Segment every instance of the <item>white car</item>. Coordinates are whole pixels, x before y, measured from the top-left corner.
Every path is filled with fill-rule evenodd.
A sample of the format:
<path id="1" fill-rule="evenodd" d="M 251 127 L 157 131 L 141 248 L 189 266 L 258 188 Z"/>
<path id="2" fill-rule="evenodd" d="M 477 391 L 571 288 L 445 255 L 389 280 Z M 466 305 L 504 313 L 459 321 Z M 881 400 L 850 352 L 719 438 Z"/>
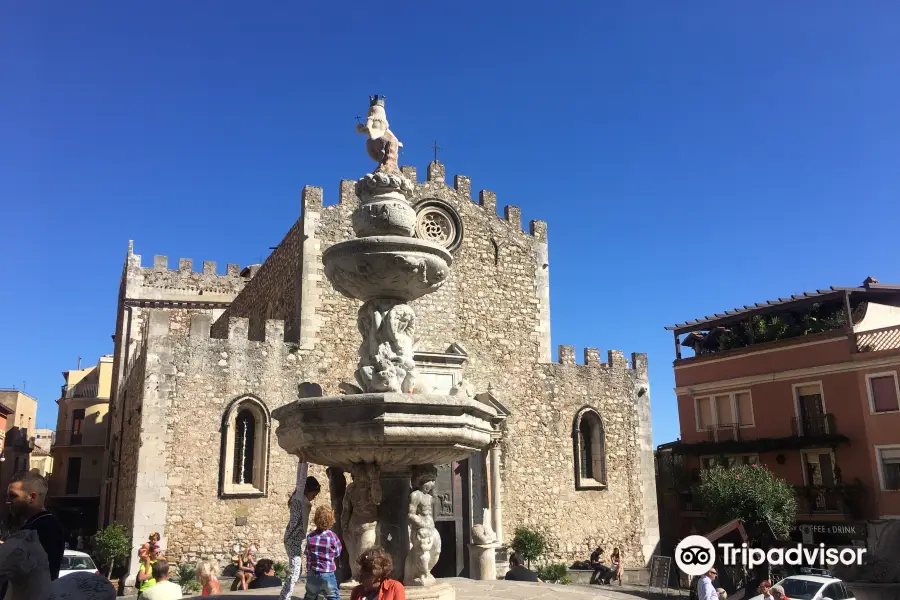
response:
<path id="1" fill-rule="evenodd" d="M 100 573 L 92 559 L 88 554 L 66 549 L 64 553 L 61 564 L 60 577 L 74 573 L 86 571 L 98 574 Z"/>
<path id="2" fill-rule="evenodd" d="M 786 597 L 791 600 L 856 600 L 851 592 L 844 587 L 840 579 L 826 576 L 810 575 L 793 575 L 776 583 L 784 588 Z M 763 600 L 764 596 L 760 594 L 750 600 Z"/>

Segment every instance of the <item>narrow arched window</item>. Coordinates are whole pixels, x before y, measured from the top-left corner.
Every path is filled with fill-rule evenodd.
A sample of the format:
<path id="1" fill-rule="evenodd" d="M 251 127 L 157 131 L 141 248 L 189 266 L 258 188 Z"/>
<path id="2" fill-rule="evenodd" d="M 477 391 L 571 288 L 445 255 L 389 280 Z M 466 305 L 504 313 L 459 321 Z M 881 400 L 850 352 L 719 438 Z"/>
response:
<path id="1" fill-rule="evenodd" d="M 267 472 L 269 453 L 270 425 L 270 417 L 268 409 L 262 401 L 254 397 L 242 397 L 231 403 L 223 416 L 221 471 L 221 479 L 220 492 L 222 496 L 258 496 L 265 495 L 267 491 Z"/>
<path id="2" fill-rule="evenodd" d="M 575 466 L 576 489 L 606 489 L 607 483 L 605 441 L 605 433 L 602 419 L 596 411 L 590 408 L 583 408 L 576 416 L 573 431 Z"/>

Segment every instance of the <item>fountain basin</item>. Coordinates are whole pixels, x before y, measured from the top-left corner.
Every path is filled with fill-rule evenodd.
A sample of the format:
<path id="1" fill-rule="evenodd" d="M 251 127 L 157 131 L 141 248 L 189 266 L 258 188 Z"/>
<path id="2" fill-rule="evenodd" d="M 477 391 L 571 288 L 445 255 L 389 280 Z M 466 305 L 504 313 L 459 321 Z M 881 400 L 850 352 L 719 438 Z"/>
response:
<path id="1" fill-rule="evenodd" d="M 462 395 L 408 394 L 387 392 L 300 399 L 273 411 L 272 415 L 279 423 L 276 433 L 279 445 L 289 453 L 301 453 L 307 461 L 348 471 L 354 463 L 377 463 L 383 473 L 404 473 L 415 465 L 448 463 L 466 458 L 490 443 L 492 430 L 491 419 L 496 417 L 496 411 L 486 404 Z"/>
<path id="2" fill-rule="evenodd" d="M 437 244 L 416 238 L 396 236 L 373 236 L 348 240 L 332 245 L 323 252 L 324 273 L 335 288 L 345 296 L 364 301 L 375 299 L 391 299 L 408 302 L 437 290 L 449 276 L 452 257 L 448 251 Z"/>

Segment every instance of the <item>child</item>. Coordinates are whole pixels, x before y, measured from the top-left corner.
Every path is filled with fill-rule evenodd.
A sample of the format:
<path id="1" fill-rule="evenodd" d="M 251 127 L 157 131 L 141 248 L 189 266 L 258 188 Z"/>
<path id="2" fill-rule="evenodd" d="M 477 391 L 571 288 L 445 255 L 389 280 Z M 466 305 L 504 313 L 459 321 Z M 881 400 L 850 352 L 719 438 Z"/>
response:
<path id="1" fill-rule="evenodd" d="M 316 510 L 313 519 L 316 529 L 309 534 L 306 539 L 307 575 L 304 600 L 317 600 L 319 594 L 325 596 L 326 600 L 339 600 L 339 590 L 335 574 L 336 562 L 342 551 L 342 545 L 339 539 L 330 529 L 335 523 L 333 510 L 327 506 L 319 506 Z"/>
<path id="2" fill-rule="evenodd" d="M 371 548 L 358 557 L 360 584 L 353 589 L 351 595 L 351 600 L 405 600 L 405 588 L 399 581 L 391 579 L 393 565 L 390 555 L 380 548 Z"/>

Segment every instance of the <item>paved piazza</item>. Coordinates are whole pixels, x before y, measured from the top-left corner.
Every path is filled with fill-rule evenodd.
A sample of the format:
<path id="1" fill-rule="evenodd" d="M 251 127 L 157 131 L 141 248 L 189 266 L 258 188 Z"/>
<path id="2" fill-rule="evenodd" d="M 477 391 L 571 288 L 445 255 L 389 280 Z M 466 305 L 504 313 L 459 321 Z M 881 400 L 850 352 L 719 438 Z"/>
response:
<path id="1" fill-rule="evenodd" d="M 546 600 L 553 599 L 590 600 L 600 599 L 619 600 L 632 600 L 639 598 L 650 600 L 662 599 L 666 597 L 660 590 L 643 587 L 625 586 L 597 586 L 593 587 L 569 585 L 537 584 L 506 581 L 478 581 L 462 578 L 449 578 L 441 581 L 449 581 L 456 591 L 456 600 Z M 207 598 L 220 598 L 224 600 L 277 600 L 279 589 L 224 593 L 219 596 L 212 596 Z M 294 591 L 294 598 L 303 598 L 303 583 L 302 579 Z M 669 590 L 668 598 L 676 598 L 687 595 L 679 590 Z"/>

